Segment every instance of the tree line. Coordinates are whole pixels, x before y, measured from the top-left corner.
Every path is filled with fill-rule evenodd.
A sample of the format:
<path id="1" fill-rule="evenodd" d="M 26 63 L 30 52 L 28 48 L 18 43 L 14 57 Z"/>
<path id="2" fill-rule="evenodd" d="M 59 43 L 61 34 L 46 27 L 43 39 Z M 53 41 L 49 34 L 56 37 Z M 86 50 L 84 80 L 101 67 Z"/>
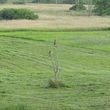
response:
<path id="1" fill-rule="evenodd" d="M 40 3 L 61 3 L 72 4 L 78 1 L 82 2 L 83 3 L 87 3 L 89 1 L 87 0 L 0 0 L 0 3 L 13 2 L 23 2 L 27 3 L 27 2 Z M 93 0 L 93 2 L 95 1 L 97 0 Z"/>
<path id="2" fill-rule="evenodd" d="M 94 10 L 94 13 L 96 13 L 98 15 L 110 15 L 110 0 L 0 0 L 0 3 L 5 3 L 10 1 L 11 2 L 18 4 L 23 4 L 28 2 L 29 4 L 29 2 L 34 3 L 57 3 L 55 4 L 61 3 L 72 4 L 76 4 L 76 8 L 75 6 L 76 10 L 78 6 L 80 8 L 81 6 L 81 9 L 84 9 L 83 5 L 88 5 L 90 15 Z M 94 9 L 93 11 L 91 7 L 91 6 L 94 5 Z M 74 7 L 73 8 L 74 10 Z"/>

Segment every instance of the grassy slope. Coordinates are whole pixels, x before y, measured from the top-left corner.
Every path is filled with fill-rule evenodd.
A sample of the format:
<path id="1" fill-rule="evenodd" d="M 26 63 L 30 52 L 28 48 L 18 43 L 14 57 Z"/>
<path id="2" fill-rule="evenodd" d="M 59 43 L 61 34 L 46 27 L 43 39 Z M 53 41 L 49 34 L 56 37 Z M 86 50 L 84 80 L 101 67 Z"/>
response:
<path id="1" fill-rule="evenodd" d="M 15 110 L 19 110 L 19 107 L 21 107 L 20 110 L 24 110 L 22 106 L 26 106 L 26 110 L 65 110 L 67 107 L 67 110 L 109 110 L 110 106 L 110 32 L 108 31 L 79 32 L 46 32 L 24 31 L 16 31 L 12 32 L 0 32 L 0 110 L 4 110 L 4 108 L 10 106 L 8 110 L 12 110 L 16 105 Z M 45 88 L 47 85 L 48 80 L 52 75 L 51 64 L 50 60 L 48 56 L 48 51 L 51 47 L 53 39 L 57 39 L 58 43 L 58 51 L 60 64 L 61 68 L 60 77 L 65 84 L 69 86 L 68 88 L 64 88 L 54 89 Z"/>

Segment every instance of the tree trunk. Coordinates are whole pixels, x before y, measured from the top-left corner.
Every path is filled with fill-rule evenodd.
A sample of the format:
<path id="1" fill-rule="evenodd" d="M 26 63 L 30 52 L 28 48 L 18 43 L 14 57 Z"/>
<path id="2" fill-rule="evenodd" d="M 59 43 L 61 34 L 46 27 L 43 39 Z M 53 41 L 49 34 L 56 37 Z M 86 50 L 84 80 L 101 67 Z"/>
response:
<path id="1" fill-rule="evenodd" d="M 88 0 L 88 16 L 91 16 L 92 14 L 92 0 Z"/>

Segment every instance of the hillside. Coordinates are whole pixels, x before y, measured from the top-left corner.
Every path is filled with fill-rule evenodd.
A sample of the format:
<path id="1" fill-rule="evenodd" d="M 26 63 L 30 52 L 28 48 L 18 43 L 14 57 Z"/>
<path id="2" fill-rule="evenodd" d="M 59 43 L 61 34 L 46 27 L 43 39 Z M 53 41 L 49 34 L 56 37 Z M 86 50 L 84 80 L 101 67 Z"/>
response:
<path id="1" fill-rule="evenodd" d="M 52 3 L 48 4 L 42 3 L 36 3 L 12 4 L 12 0 L 10 0 L 9 3 L 4 4 L 0 4 L 0 110 L 110 110 L 110 16 L 98 16 L 97 17 L 95 13 L 91 13 L 89 9 L 95 7 L 92 5 L 88 6 L 85 4 L 87 10 L 79 11 L 79 8 L 77 11 L 69 10 L 72 4 L 56 4 Z M 33 15 L 38 15 L 38 19 L 30 20 L 25 19 L 30 17 L 27 15 L 35 16 Z M 58 84 L 60 81 L 60 86 L 54 87 L 49 85 Z M 55 79 L 55 75 L 58 71 L 58 77 Z M 58 59 L 58 62 L 51 62 L 54 60 Z M 53 68 L 53 64 L 57 66 Z M 21 18 L 18 20 L 19 16 Z M 108 8 L 109 6 L 107 1 Z"/>
<path id="2" fill-rule="evenodd" d="M 29 30 L 27 31 L 1 31 L 0 34 L 0 100 L 0 110 L 105 110 L 103 109 L 109 110 L 110 106 L 110 100 L 109 102 L 110 94 L 110 36 L 110 31 L 104 31 L 82 32 L 38 32 Z M 53 72 L 51 66 L 51 61 L 48 55 L 49 48 L 52 48 L 54 39 L 57 39 L 58 45 L 58 52 L 60 67 L 60 79 L 66 86 L 65 88 L 53 89 L 47 87 L 49 79 L 53 77 Z"/>

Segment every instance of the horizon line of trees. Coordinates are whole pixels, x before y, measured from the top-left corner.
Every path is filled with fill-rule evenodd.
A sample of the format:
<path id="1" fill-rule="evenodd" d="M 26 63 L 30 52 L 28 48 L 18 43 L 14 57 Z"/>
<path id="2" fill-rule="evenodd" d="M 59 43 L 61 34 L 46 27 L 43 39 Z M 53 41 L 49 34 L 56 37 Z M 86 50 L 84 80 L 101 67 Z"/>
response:
<path id="1" fill-rule="evenodd" d="M 110 0 L 10 0 L 10 1 L 10 2 L 14 3 L 15 4 L 24 4 L 28 2 L 35 3 L 54 3 L 59 4 L 59 3 L 74 4 L 72 3 L 76 4 L 75 10 L 76 9 L 80 8 L 84 9 L 83 5 L 86 5 L 84 4 L 88 5 L 88 9 L 89 13 L 90 16 L 92 12 L 96 13 L 96 14 L 101 16 L 102 15 L 110 15 Z M 9 2 L 9 1 L 9 0 L 4 0 L 0 0 L 0 3 L 4 3 Z M 94 9 L 92 9 L 92 7 L 94 4 Z M 73 8 L 74 10 L 74 7 Z"/>
<path id="2" fill-rule="evenodd" d="M 69 4 L 73 4 L 79 1 L 82 3 L 87 4 L 89 0 L 0 0 L 0 3 L 4 3 L 8 2 L 12 3 L 15 2 L 13 3 L 17 2 L 21 2 L 24 3 L 22 2 L 27 3 L 59 3 L 57 4 L 62 3 Z M 95 1 L 97 0 L 93 0 L 93 4 Z"/>

